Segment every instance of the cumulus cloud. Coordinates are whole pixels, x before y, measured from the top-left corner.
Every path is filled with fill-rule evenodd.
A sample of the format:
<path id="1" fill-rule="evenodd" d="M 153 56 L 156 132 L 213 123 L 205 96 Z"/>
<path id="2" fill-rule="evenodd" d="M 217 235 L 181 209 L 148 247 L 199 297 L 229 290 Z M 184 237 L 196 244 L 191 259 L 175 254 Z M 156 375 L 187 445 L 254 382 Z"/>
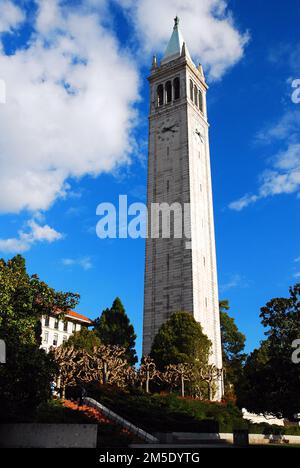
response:
<path id="1" fill-rule="evenodd" d="M 87 271 L 93 267 L 92 261 L 90 257 L 83 257 L 81 258 L 66 258 L 62 259 L 62 263 L 63 265 L 68 267 L 77 266 L 81 267 L 82 269 Z"/>
<path id="2" fill-rule="evenodd" d="M 21 9 L 15 5 L 12 1 L 8 0 L 1 0 L 0 5 L 0 34 L 4 32 L 12 32 L 18 25 L 24 21 L 25 17 Z"/>
<path id="3" fill-rule="evenodd" d="M 243 57 L 245 46 L 249 39 L 249 34 L 240 32 L 234 22 L 232 13 L 227 8 L 227 0 L 203 0 L 199 1 L 191 0 L 138 0 L 116 0 L 123 8 L 127 9 L 133 22 L 139 39 L 143 44 L 145 52 L 163 52 L 170 37 L 173 16 L 178 15 L 181 21 L 181 28 L 189 49 L 194 59 L 201 62 L 208 73 L 210 79 L 219 79 L 231 67 Z"/>
<path id="4" fill-rule="evenodd" d="M 20 230 L 17 238 L 0 239 L 0 251 L 7 253 L 17 253 L 24 252 L 30 249 L 32 245 L 43 242 L 52 243 L 62 238 L 62 234 L 58 232 L 54 229 L 47 225 L 41 225 L 37 223 L 34 219 L 30 219 L 27 223 L 26 227 L 28 231 Z"/>
<path id="5" fill-rule="evenodd" d="M 258 136 L 258 140 L 265 143 L 270 144 L 275 141 L 284 142 L 285 146 L 284 150 L 278 152 L 270 159 L 271 163 L 271 167 L 265 170 L 259 177 L 259 187 L 256 194 L 247 194 L 229 204 L 229 208 L 236 211 L 239 211 L 261 199 L 275 195 L 296 193 L 298 198 L 300 195 L 300 139 L 299 135 L 300 127 L 300 112 L 291 111 L 286 113 L 281 119 L 269 128 L 261 132 Z"/>
<path id="6" fill-rule="evenodd" d="M 34 210 L 47 210 L 58 197 L 65 197 L 70 189 L 68 179 L 81 177 L 88 174 L 93 176 L 113 170 L 120 164 L 129 163 L 132 146 L 131 132 L 135 123 L 134 105 L 138 97 L 139 82 L 137 69 L 128 53 L 121 50 L 113 33 L 102 25 L 102 8 L 89 9 L 88 2 L 75 8 L 63 6 L 64 2 L 57 0 L 39 0 L 37 14 L 32 25 L 35 30 L 27 45 L 8 57 L 0 47 L 0 63 L 1 77 L 6 82 L 6 104 L 0 107 L 0 183 L 1 187 L 0 212 L 18 212 L 23 209 Z M 10 19 L 10 28 L 17 24 Z"/>

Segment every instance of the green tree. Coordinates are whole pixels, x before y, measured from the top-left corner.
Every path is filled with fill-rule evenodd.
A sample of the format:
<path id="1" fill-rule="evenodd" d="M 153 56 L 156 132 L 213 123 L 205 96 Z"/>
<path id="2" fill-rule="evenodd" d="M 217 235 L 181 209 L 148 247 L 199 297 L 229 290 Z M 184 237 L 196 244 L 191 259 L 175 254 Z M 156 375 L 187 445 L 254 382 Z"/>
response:
<path id="1" fill-rule="evenodd" d="M 219 302 L 220 314 L 221 334 L 222 346 L 222 352 L 224 375 L 225 396 L 235 396 L 235 389 L 242 377 L 243 367 L 246 358 L 246 354 L 244 352 L 246 338 L 244 334 L 239 331 L 234 319 L 227 312 L 230 308 L 228 300 L 222 300 Z"/>
<path id="2" fill-rule="evenodd" d="M 186 312 L 177 312 L 172 315 L 169 320 L 162 325 L 154 339 L 150 355 L 154 360 L 158 368 L 163 371 L 166 366 L 171 364 L 190 363 L 202 366 L 208 365 L 207 364 L 210 351 L 211 343 L 207 336 L 203 333 L 201 325 L 197 322 L 191 314 Z"/>
<path id="3" fill-rule="evenodd" d="M 82 349 L 88 352 L 92 353 L 94 348 L 97 347 L 97 348 L 101 345 L 101 341 L 94 330 L 90 330 L 86 327 L 83 326 L 80 331 L 78 331 L 72 334 L 67 341 L 66 341 L 61 345 L 65 348 L 73 347 L 75 349 Z"/>
<path id="4" fill-rule="evenodd" d="M 293 346 L 293 341 L 300 337 L 300 284 L 290 288 L 290 296 L 286 298 L 274 298 L 261 308 L 261 315 L 262 323 L 266 329 L 265 334 L 267 338 L 261 345 L 259 349 L 254 351 L 248 358 L 245 365 L 243 384 L 238 394 L 238 404 L 244 406 L 251 411 L 269 413 L 291 419 L 295 413 L 299 413 L 300 403 L 300 378 L 299 365 L 292 362 Z"/>
<path id="5" fill-rule="evenodd" d="M 133 365 L 137 362 L 137 358 L 135 348 L 135 344 L 136 336 L 133 325 L 131 324 L 120 299 L 117 297 L 114 301 L 110 309 L 105 309 L 99 319 L 95 319 L 95 331 L 101 342 L 106 345 L 119 346 L 126 349 L 126 357 L 129 363 Z"/>
<path id="6" fill-rule="evenodd" d="M 6 262 L 0 258 L 0 337 L 5 340 L 7 349 L 7 363 L 0 366 L 0 405 L 3 417 L 17 417 L 21 412 L 25 418 L 25 415 L 32 412 L 38 404 L 47 399 L 50 394 L 50 386 L 56 368 L 51 356 L 46 354 L 44 350 L 40 349 L 41 337 L 41 326 L 40 322 L 41 316 L 49 314 L 55 310 L 60 311 L 62 315 L 66 310 L 75 306 L 79 297 L 77 294 L 57 292 L 39 279 L 37 275 L 29 276 L 26 270 L 25 260 L 22 256 L 18 255 Z"/>
<path id="7" fill-rule="evenodd" d="M 270 395 L 269 391 L 272 385 L 271 380 L 276 379 L 270 366 L 269 365 L 269 345 L 268 341 L 262 341 L 259 348 L 250 353 L 246 360 L 243 371 L 242 377 L 236 390 L 237 396 L 237 405 L 242 408 L 244 407 L 248 410 L 259 414 L 262 413 L 273 413 L 270 410 Z"/>

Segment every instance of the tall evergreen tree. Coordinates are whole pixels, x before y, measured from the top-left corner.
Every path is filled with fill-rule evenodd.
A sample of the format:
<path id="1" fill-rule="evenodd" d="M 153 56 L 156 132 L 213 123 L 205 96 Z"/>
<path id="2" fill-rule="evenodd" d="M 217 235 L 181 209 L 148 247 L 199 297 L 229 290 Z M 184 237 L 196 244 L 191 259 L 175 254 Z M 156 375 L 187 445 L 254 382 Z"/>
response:
<path id="1" fill-rule="evenodd" d="M 130 364 L 133 365 L 137 362 L 137 358 L 135 348 L 135 344 L 136 336 L 133 325 L 130 322 L 120 298 L 117 297 L 114 301 L 110 309 L 105 309 L 100 317 L 95 322 L 95 330 L 102 343 L 108 345 L 117 345 L 126 348 L 126 356 Z"/>
<path id="2" fill-rule="evenodd" d="M 191 314 L 187 312 L 178 312 L 173 314 L 169 320 L 162 325 L 154 339 L 150 355 L 155 360 L 156 364 L 160 370 L 171 364 L 189 363 L 203 365 L 207 364 L 210 351 L 211 343 L 207 336 L 203 333 L 201 325 L 197 322 Z"/>
<path id="3" fill-rule="evenodd" d="M 220 314 L 221 333 L 222 345 L 222 353 L 224 374 L 225 392 L 226 396 L 235 396 L 235 390 L 241 378 L 243 370 L 243 365 L 247 356 L 244 352 L 246 338 L 244 334 L 240 332 L 233 318 L 229 316 L 228 311 L 230 308 L 228 300 L 222 300 L 219 302 Z"/>

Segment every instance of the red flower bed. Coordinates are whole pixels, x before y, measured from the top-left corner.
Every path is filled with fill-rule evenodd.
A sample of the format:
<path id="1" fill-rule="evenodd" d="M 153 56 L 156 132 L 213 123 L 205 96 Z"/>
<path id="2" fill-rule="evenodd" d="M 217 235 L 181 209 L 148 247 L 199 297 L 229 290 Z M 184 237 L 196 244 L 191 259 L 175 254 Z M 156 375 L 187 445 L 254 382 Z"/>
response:
<path id="1" fill-rule="evenodd" d="M 65 400 L 64 402 L 64 406 L 68 408 L 76 411 L 80 411 L 84 413 L 89 417 L 95 421 L 97 423 L 110 424 L 111 422 L 110 420 L 103 415 L 100 411 L 90 407 L 86 405 L 79 406 L 78 404 L 73 402 L 69 400 Z"/>

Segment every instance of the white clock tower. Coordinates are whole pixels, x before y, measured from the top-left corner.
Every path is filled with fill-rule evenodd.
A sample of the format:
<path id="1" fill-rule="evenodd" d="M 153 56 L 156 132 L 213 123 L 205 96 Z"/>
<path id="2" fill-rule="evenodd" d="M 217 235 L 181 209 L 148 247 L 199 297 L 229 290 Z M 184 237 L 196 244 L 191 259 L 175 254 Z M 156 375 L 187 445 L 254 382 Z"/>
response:
<path id="1" fill-rule="evenodd" d="M 186 238 L 147 238 L 146 245 L 143 349 L 144 354 L 149 354 L 154 337 L 163 323 L 176 311 L 189 311 L 200 324 L 212 343 L 211 363 L 221 370 L 222 362 L 215 244 L 212 194 L 209 147 L 209 125 L 207 120 L 206 93 L 208 88 L 201 65 L 195 67 L 179 28 L 179 21 L 176 16 L 173 32 L 164 56 L 159 64 L 154 56 L 149 82 L 150 87 L 149 143 L 147 200 L 149 214 L 153 203 L 178 203 L 189 206 L 189 214 L 190 248 L 187 248 Z M 216 397 L 220 399 L 222 395 L 222 383 L 220 380 Z"/>

